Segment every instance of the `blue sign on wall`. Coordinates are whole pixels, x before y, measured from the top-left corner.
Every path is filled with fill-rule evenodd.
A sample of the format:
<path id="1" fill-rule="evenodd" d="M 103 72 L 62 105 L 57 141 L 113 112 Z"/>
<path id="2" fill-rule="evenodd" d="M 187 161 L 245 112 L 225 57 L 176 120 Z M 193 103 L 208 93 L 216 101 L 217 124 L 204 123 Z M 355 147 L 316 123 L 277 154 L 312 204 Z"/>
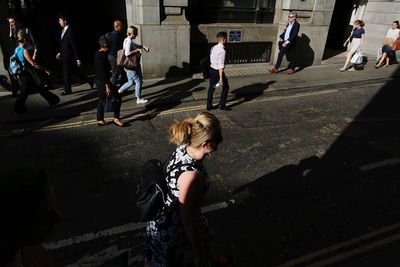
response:
<path id="1" fill-rule="evenodd" d="M 229 30 L 228 33 L 228 42 L 241 42 L 242 40 L 242 30 L 238 29 L 233 29 L 235 30 Z"/>

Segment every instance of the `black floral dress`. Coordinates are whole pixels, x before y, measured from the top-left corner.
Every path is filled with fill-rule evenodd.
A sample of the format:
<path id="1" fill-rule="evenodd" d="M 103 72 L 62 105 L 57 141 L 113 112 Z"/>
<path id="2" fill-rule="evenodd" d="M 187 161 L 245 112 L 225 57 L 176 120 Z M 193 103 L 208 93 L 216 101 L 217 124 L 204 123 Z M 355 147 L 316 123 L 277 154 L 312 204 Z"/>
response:
<path id="1" fill-rule="evenodd" d="M 153 267 L 170 266 L 181 266 L 184 260 L 184 253 L 190 246 L 183 227 L 179 213 L 179 202 L 178 204 L 179 193 L 178 178 L 183 172 L 190 171 L 195 171 L 201 174 L 204 180 L 204 192 L 209 188 L 209 179 L 203 164 L 193 159 L 186 151 L 187 145 L 180 145 L 170 157 L 166 170 L 167 176 L 166 178 L 169 191 L 165 208 L 155 221 L 151 221 L 147 223 L 146 232 L 146 254 L 145 263 L 150 263 Z M 208 225 L 207 219 L 201 214 L 200 221 L 202 235 L 205 240 L 209 239 L 213 236 L 213 232 Z"/>

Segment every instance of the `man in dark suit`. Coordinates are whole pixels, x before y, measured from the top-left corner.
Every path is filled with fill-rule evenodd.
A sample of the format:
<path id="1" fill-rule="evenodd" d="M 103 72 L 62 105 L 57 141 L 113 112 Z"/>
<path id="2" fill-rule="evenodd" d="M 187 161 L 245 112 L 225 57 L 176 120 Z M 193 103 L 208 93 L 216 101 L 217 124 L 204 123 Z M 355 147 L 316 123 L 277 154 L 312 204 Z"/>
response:
<path id="1" fill-rule="evenodd" d="M 81 65 L 81 62 L 76 44 L 75 35 L 74 31 L 70 28 L 68 18 L 63 15 L 58 16 L 59 23 L 62 28 L 60 43 L 60 52 L 56 56 L 56 58 L 62 61 L 63 67 L 64 88 L 63 95 L 67 95 L 72 93 L 71 87 L 72 81 L 72 72 L 74 72 L 78 78 L 89 84 L 92 89 L 93 87 L 93 81 L 89 81 L 89 79 L 78 69 Z"/>
<path id="2" fill-rule="evenodd" d="M 279 52 L 276 64 L 273 68 L 268 69 L 269 73 L 274 73 L 278 72 L 280 66 L 284 55 L 286 55 L 288 62 L 289 60 L 288 70 L 287 72 L 289 75 L 295 73 L 295 58 L 289 59 L 287 55 L 295 46 L 299 31 L 301 25 L 296 21 L 297 17 L 297 12 L 290 12 L 288 18 L 288 24 L 284 31 L 280 36 L 280 40 L 278 44 L 279 46 Z"/>

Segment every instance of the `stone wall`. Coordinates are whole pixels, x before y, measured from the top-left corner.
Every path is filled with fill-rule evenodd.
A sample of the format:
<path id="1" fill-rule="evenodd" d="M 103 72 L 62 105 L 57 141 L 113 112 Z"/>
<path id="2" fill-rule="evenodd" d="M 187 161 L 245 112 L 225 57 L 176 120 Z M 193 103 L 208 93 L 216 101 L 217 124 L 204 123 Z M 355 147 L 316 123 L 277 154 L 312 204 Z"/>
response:
<path id="1" fill-rule="evenodd" d="M 126 0 L 127 12 L 127 20 L 129 25 L 136 25 L 139 29 L 139 35 L 137 38 L 138 43 L 144 44 L 150 48 L 150 53 L 143 53 L 142 62 L 142 67 L 144 78 L 155 78 L 168 76 L 181 75 L 189 72 L 190 48 L 190 27 L 188 22 L 185 17 L 185 7 L 187 7 L 187 0 L 166 0 L 162 1 L 156 0 Z"/>
<path id="2" fill-rule="evenodd" d="M 274 40 L 276 45 L 279 40 L 279 36 L 283 31 L 287 24 L 289 11 L 295 11 L 297 14 L 297 20 L 300 24 L 299 40 L 296 46 L 296 55 L 297 63 L 302 66 L 317 65 L 321 64 L 330 23 L 334 8 L 335 1 L 323 0 L 306 0 L 302 1 L 298 0 L 278 0 L 276 3 L 276 10 L 274 22 L 278 24 L 278 32 Z M 278 52 L 278 48 L 275 46 L 275 54 L 274 59 L 276 59 Z"/>
<path id="3" fill-rule="evenodd" d="M 364 44 L 363 47 L 363 51 L 370 53 L 375 54 L 377 50 L 380 46 L 384 37 L 385 37 L 387 30 L 391 28 L 391 25 L 394 20 L 400 20 L 400 0 L 394 1 L 370 1 L 361 1 L 361 5 L 356 9 L 354 10 L 351 21 L 351 26 L 355 19 L 362 19 L 365 23 L 365 31 L 366 31 Z"/>

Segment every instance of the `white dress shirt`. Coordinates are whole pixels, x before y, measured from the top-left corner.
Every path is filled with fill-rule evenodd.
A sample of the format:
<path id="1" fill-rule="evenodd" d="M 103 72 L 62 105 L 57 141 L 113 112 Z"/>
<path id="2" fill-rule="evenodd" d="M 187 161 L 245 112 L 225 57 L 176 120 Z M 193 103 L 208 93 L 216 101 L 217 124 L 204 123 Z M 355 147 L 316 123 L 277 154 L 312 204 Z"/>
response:
<path id="1" fill-rule="evenodd" d="M 293 26 L 294 22 L 290 23 L 289 23 L 287 28 L 285 32 L 284 38 L 284 42 L 287 44 L 291 42 L 287 39 L 289 39 L 291 30 Z"/>
<path id="2" fill-rule="evenodd" d="M 61 34 L 61 39 L 62 41 L 64 34 L 65 36 L 65 33 L 67 30 L 69 26 L 70 25 L 68 25 L 64 27 Z"/>
<path id="3" fill-rule="evenodd" d="M 219 43 L 218 44 L 212 47 L 211 50 L 210 59 L 211 65 L 210 65 L 212 69 L 218 70 L 222 68 L 223 69 L 224 68 L 225 58 L 226 53 L 224 45 L 223 45 Z"/>

